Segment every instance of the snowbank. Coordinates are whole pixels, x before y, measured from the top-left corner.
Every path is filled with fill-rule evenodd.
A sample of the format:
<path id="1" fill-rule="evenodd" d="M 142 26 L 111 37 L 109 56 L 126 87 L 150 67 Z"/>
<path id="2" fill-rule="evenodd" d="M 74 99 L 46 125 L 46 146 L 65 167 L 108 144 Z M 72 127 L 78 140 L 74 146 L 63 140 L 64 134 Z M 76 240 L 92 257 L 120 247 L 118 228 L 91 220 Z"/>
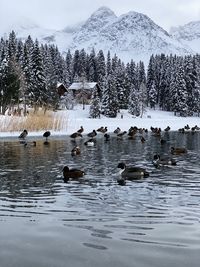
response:
<path id="1" fill-rule="evenodd" d="M 82 125 L 84 129 L 83 135 L 89 132 L 102 126 L 107 126 L 108 132 L 112 132 L 118 127 L 120 127 L 122 131 L 128 130 L 132 126 L 136 126 L 140 128 L 146 128 L 149 130 L 151 126 L 154 127 L 159 127 L 163 130 L 168 126 L 175 131 L 183 127 L 188 124 L 191 128 L 196 125 L 200 127 L 200 117 L 182 117 L 174 116 L 173 112 L 167 112 L 158 110 L 154 110 L 148 109 L 142 118 L 133 116 L 126 111 L 128 110 L 123 110 L 118 114 L 117 118 L 108 118 L 102 115 L 101 118 L 93 119 L 89 118 L 89 106 L 85 106 L 85 109 L 83 110 L 81 105 L 76 107 L 72 110 L 60 111 L 56 112 L 56 116 L 60 115 L 60 119 L 62 122 L 62 129 L 59 131 L 55 131 L 51 130 L 51 135 L 69 135 L 78 130 Z M 19 129 L 19 132 L 0 132 L 0 137 L 18 136 L 21 129 Z M 28 136 L 42 136 L 43 132 L 29 132 Z M 0 121 L 2 124 L 2 117 L 6 120 L 6 116 L 1 116 L 0 117 Z M 123 118 L 120 116 L 123 115 Z"/>

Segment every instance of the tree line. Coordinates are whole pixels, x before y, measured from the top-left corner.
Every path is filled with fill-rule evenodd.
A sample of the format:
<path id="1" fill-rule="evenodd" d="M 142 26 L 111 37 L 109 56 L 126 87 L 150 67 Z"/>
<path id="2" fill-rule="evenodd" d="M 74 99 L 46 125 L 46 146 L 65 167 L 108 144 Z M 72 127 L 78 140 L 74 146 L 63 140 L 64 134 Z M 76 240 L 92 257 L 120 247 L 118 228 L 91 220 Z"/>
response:
<path id="1" fill-rule="evenodd" d="M 96 52 L 93 48 L 89 54 L 84 49 L 75 51 L 73 54 L 69 49 L 65 55 L 61 54 L 56 45 L 42 44 L 28 36 L 24 41 L 17 39 L 14 31 L 12 31 L 7 39 L 1 38 L 0 45 L 0 98 L 1 114 L 5 114 L 5 112 L 13 106 L 19 106 L 23 102 L 25 114 L 27 106 L 33 107 L 36 112 L 39 107 L 46 109 L 51 108 L 55 110 L 59 107 L 60 99 L 56 89 L 58 81 L 62 83 L 67 87 L 74 82 L 77 82 L 84 78 L 87 82 L 98 82 L 101 92 L 93 90 L 90 109 L 90 116 L 94 118 L 103 114 L 109 117 L 116 117 L 118 112 L 122 109 L 128 109 L 131 114 L 135 116 L 142 116 L 146 106 L 153 108 L 158 107 L 163 110 L 169 111 L 173 111 L 181 116 L 199 114 L 200 82 L 200 55 L 184 56 L 184 57 L 173 55 L 167 56 L 163 54 L 159 55 L 152 55 L 149 61 L 146 72 L 143 61 L 136 63 L 131 59 L 129 63 L 124 63 L 117 55 L 111 56 L 109 50 L 105 56 L 102 50 Z M 71 96 L 68 92 L 64 97 L 67 102 L 73 101 Z"/>

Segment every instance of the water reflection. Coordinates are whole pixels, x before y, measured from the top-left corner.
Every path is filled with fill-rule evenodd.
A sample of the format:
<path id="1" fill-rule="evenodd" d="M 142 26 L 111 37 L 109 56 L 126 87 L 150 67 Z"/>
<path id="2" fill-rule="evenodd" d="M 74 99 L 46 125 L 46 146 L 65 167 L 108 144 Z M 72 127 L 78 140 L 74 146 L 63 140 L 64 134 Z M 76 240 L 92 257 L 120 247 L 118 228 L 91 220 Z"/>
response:
<path id="1" fill-rule="evenodd" d="M 2 260 L 1 266 L 35 266 L 40 259 L 39 266 L 66 266 L 66 259 L 71 259 L 67 266 L 113 266 L 133 266 L 131 259 L 135 258 L 136 266 L 149 266 L 149 261 L 155 266 L 188 266 L 188 262 L 196 267 L 198 263 L 200 243 L 200 214 L 199 201 L 200 173 L 199 162 L 200 134 L 170 132 L 164 134 L 165 143 L 161 145 L 157 137 L 150 134 L 145 135 L 146 142 L 141 144 L 139 136 L 131 140 L 126 138 L 120 139 L 113 137 L 106 143 L 102 137 L 97 137 L 97 141 L 94 147 L 86 147 L 83 139 L 76 141 L 81 148 L 81 155 L 71 157 L 71 151 L 75 143 L 68 138 L 52 138 L 49 145 L 45 146 L 42 140 L 37 140 L 37 146 L 24 146 L 14 139 L 0 141 L 1 168 L 0 166 L 0 223 L 1 227 L 0 256 Z M 145 166 L 150 173 L 150 177 L 135 181 L 128 181 L 126 186 L 122 187 L 117 184 L 117 164 L 122 161 L 139 166 Z M 155 169 L 151 162 L 154 154 L 168 155 L 171 146 L 184 146 L 189 150 L 186 155 L 176 156 L 177 166 L 169 166 Z M 64 165 L 85 169 L 86 176 L 77 181 L 63 182 L 62 175 L 62 169 Z M 24 256 L 16 259 L 15 263 L 10 260 L 9 256 L 20 251 Z M 32 254 L 38 253 L 38 260 L 27 253 L 27 243 L 31 246 Z M 185 249 L 190 251 L 186 257 Z M 17 243 L 18 249 L 12 246 Z M 106 254 L 101 258 L 101 252 Z M 79 251 L 79 256 L 74 252 Z"/>

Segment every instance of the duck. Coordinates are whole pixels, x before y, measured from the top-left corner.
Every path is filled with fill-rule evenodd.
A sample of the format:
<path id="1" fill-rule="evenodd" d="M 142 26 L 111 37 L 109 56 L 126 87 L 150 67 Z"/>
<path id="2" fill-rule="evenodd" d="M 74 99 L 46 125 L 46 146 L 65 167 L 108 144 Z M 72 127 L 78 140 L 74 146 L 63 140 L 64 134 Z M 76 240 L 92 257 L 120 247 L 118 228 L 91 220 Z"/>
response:
<path id="1" fill-rule="evenodd" d="M 97 134 L 95 130 L 94 130 L 86 135 L 89 137 L 94 138 Z"/>
<path id="2" fill-rule="evenodd" d="M 175 155 L 186 154 L 187 153 L 187 149 L 183 147 L 178 147 L 174 148 L 176 147 L 171 147 L 171 154 L 177 154 Z"/>
<path id="3" fill-rule="evenodd" d="M 121 130 L 118 126 L 114 131 L 115 134 L 119 134 L 121 131 Z"/>
<path id="4" fill-rule="evenodd" d="M 83 126 L 80 126 L 80 129 L 76 132 L 82 134 L 84 130 Z"/>
<path id="5" fill-rule="evenodd" d="M 104 133 L 106 133 L 108 130 L 106 126 L 105 128 L 103 128 L 101 132 Z"/>
<path id="6" fill-rule="evenodd" d="M 171 128 L 169 127 L 171 126 L 167 126 L 164 130 L 165 132 L 169 132 Z"/>
<path id="7" fill-rule="evenodd" d="M 68 166 L 64 166 L 63 171 L 63 176 L 64 182 L 68 182 L 70 178 L 75 179 L 82 177 L 85 175 L 85 172 L 79 169 L 74 168 L 70 169 L 69 168 Z"/>
<path id="8" fill-rule="evenodd" d="M 94 146 L 95 142 L 95 140 L 91 138 L 92 139 L 90 139 L 85 142 L 84 141 L 84 145 L 89 146 Z"/>
<path id="9" fill-rule="evenodd" d="M 117 167 L 121 169 L 120 171 L 121 177 L 127 180 L 132 180 L 139 179 L 144 177 L 148 177 L 149 176 L 149 172 L 145 171 L 147 170 L 141 167 L 127 167 L 125 163 L 124 162 L 120 162 Z"/>
<path id="10" fill-rule="evenodd" d="M 118 132 L 117 137 L 122 138 L 127 132 L 128 131 L 124 131 L 119 133 Z"/>
<path id="11" fill-rule="evenodd" d="M 177 161 L 176 163 L 175 159 L 171 158 L 161 158 L 159 154 L 155 154 L 153 158 L 153 162 L 152 160 L 154 166 L 157 168 L 163 166 L 167 166 L 171 165 L 173 166 L 177 165 Z"/>
<path id="12" fill-rule="evenodd" d="M 74 132 L 74 133 L 70 135 L 70 138 L 74 139 L 74 142 L 77 137 L 82 137 L 82 134 L 77 132 Z"/>
<path id="13" fill-rule="evenodd" d="M 45 133 L 44 131 L 43 137 L 47 138 L 46 139 L 47 142 L 48 138 L 51 134 L 51 132 L 50 131 L 46 131 Z"/>
<path id="14" fill-rule="evenodd" d="M 18 138 L 21 139 L 25 139 L 28 134 L 28 132 L 25 128 L 21 134 L 20 134 Z"/>
<path id="15" fill-rule="evenodd" d="M 80 155 L 81 151 L 79 146 L 75 146 L 71 151 L 71 155 L 73 156 L 78 155 Z"/>

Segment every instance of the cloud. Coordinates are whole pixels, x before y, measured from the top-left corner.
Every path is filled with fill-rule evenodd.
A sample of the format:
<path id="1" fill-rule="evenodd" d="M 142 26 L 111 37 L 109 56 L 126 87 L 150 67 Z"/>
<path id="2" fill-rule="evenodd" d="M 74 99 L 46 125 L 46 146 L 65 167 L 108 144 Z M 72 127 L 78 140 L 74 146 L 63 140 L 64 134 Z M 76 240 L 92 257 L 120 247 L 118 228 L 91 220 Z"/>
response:
<path id="1" fill-rule="evenodd" d="M 102 6 L 107 6 L 113 10 L 118 16 L 130 11 L 134 11 L 146 14 L 160 26 L 167 30 L 172 26 L 176 26 L 200 19 L 200 2 L 196 0 L 167 0 L 169 1 L 163 0 L 116 0 L 72 0 L 29 0 L 0 0 L 0 27 L 6 28 L 7 25 L 22 18 L 27 18 L 46 28 L 57 29 L 62 29 L 67 26 L 85 20 L 97 9 Z"/>

